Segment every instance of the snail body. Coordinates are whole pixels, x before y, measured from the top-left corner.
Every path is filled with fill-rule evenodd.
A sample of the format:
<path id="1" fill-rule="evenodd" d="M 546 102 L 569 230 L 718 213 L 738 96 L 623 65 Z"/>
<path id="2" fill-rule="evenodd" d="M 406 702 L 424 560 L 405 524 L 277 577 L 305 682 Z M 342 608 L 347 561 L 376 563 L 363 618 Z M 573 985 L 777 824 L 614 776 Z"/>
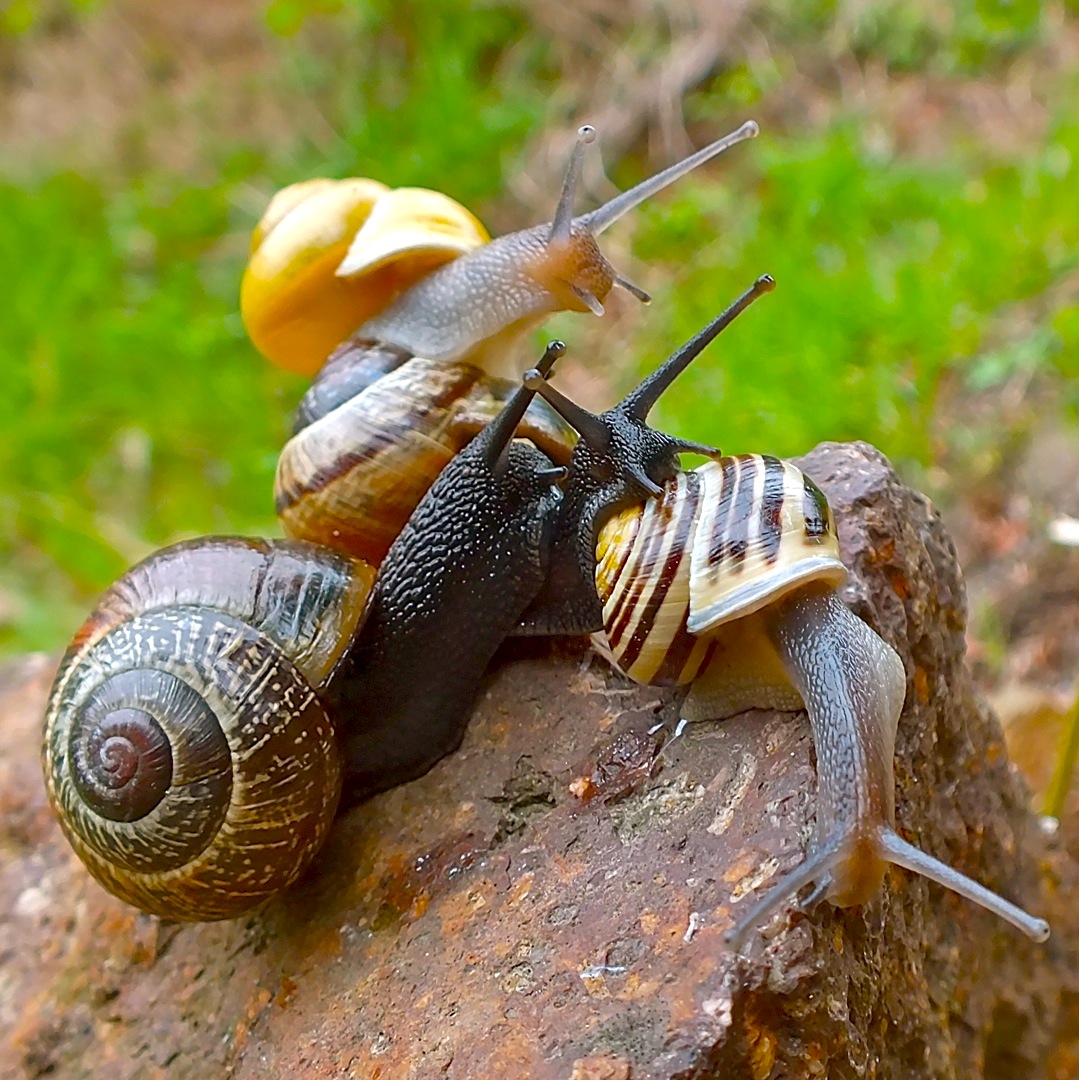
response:
<path id="1" fill-rule="evenodd" d="M 548 583 L 523 620 L 526 632 L 602 632 L 613 660 L 637 681 L 689 685 L 683 716 L 687 720 L 720 719 L 752 707 L 806 709 L 817 754 L 818 785 L 817 818 L 809 856 L 785 880 L 752 904 L 725 936 L 735 948 L 750 930 L 812 883 L 808 905 L 822 897 L 841 907 L 864 903 L 880 893 L 887 864 L 894 863 L 927 877 L 992 911 L 1038 942 L 1048 938 L 1049 925 L 905 841 L 895 831 L 893 762 L 896 731 L 906 695 L 906 674 L 898 654 L 840 600 L 835 591 L 845 578 L 831 513 L 823 494 L 795 466 L 767 456 L 725 457 L 713 448 L 686 444 L 647 428 L 647 413 L 666 387 L 740 311 L 775 284 L 765 276 L 613 409 L 596 417 L 560 395 L 539 372 L 527 372 L 524 383 L 541 394 L 578 432 Z M 713 459 L 691 473 L 678 472 L 678 453 L 691 448 Z"/>
<path id="2" fill-rule="evenodd" d="M 287 536 L 326 544 L 378 564 L 439 471 L 501 408 L 520 380 L 514 346 L 523 333 L 557 310 L 603 313 L 603 302 L 616 284 L 646 302 L 648 295 L 619 275 L 601 253 L 595 238 L 624 214 L 690 170 L 758 131 L 752 122 L 586 214 L 572 215 L 583 148 L 594 139 L 593 128 L 581 128 L 553 221 L 490 240 L 467 211 L 436 193 L 407 189 L 392 193 L 371 181 L 311 182 L 278 195 L 258 229 L 242 292 L 244 317 L 253 341 L 277 362 L 311 372 L 339 341 L 300 407 L 298 427 L 280 458 L 274 490 L 279 516 Z M 558 464 L 567 463 L 574 439 L 571 431 L 541 402 L 534 403 L 519 431 Z"/>
<path id="3" fill-rule="evenodd" d="M 299 877 L 324 840 L 344 789 L 348 802 L 417 775 L 459 742 L 485 666 L 544 579 L 546 538 L 560 498 L 553 485 L 565 474 L 537 450 L 512 438 L 533 393 L 520 388 L 496 417 L 441 474 L 390 551 L 378 573 L 361 561 L 304 542 L 206 538 L 165 549 L 131 570 L 111 588 L 71 643 L 49 697 L 43 745 L 45 785 L 66 837 L 92 874 L 111 892 L 145 911 L 171 918 L 207 920 L 234 917 L 257 906 Z M 509 566 L 510 574 L 491 575 L 487 554 Z"/>

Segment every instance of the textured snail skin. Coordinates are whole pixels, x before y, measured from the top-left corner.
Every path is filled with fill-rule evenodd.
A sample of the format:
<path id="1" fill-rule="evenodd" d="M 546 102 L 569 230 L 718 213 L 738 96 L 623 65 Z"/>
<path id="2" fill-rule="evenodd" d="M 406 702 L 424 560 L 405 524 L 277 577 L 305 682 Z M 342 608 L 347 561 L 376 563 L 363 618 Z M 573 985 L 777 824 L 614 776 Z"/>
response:
<path id="1" fill-rule="evenodd" d="M 537 592 L 546 575 L 551 533 L 562 499 L 558 486 L 566 472 L 529 444 L 511 440 L 535 393 L 519 386 L 500 413 L 440 475 L 394 543 L 381 567 L 362 633 L 327 689 L 327 699 L 339 720 L 345 763 L 345 804 L 419 775 L 459 744 L 485 668 Z M 552 342 L 540 363 L 548 371 L 565 347 Z"/>
<path id="2" fill-rule="evenodd" d="M 818 770 L 817 815 L 813 845 L 817 850 L 838 847 L 833 870 L 822 872 L 816 883 L 822 895 L 843 907 L 866 902 L 881 890 L 886 861 L 874 848 L 878 830 L 895 830 L 893 763 L 896 731 L 906 692 L 905 672 L 894 651 L 840 601 L 833 591 L 818 585 L 778 603 L 766 620 L 780 655 L 784 659 L 812 723 Z"/>
<path id="3" fill-rule="evenodd" d="M 333 709 L 344 720 L 345 800 L 349 803 L 419 775 L 459 744 L 485 668 L 540 587 L 546 572 L 550 535 L 560 499 L 549 475 L 551 462 L 534 449 L 514 444 L 504 463 L 505 473 L 495 484 L 490 462 L 480 453 L 472 453 L 482 435 L 467 447 L 468 468 L 454 469 L 452 486 L 443 473 L 405 528 L 382 565 L 361 640 L 345 661 L 340 678 L 331 687 Z M 426 616 L 431 604 L 452 615 L 438 623 Z M 461 512 L 443 512 L 446 504 Z"/>
<path id="4" fill-rule="evenodd" d="M 561 497 L 554 485 L 565 473 L 537 450 L 510 442 L 533 393 L 519 387 L 499 414 L 443 473 L 387 555 L 375 593 L 372 567 L 310 544 L 208 537 L 166 549 L 134 568 L 111 588 L 69 648 L 50 696 L 43 747 L 45 784 L 63 830 L 90 872 L 112 893 L 148 912 L 176 919 L 224 919 L 249 911 L 295 880 L 321 846 L 338 805 L 344 746 L 347 802 L 422 772 L 459 741 L 484 668 L 543 580 L 548 533 Z"/>
<path id="5" fill-rule="evenodd" d="M 678 446 L 646 428 L 647 411 L 670 382 L 740 310 L 773 284 L 764 278 L 665 363 L 622 403 L 597 418 L 568 401 L 531 372 L 524 377 L 581 433 L 570 464 L 565 507 L 557 527 L 548 582 L 525 617 L 524 628 L 532 633 L 574 625 L 591 630 L 605 625 L 613 657 L 632 677 L 654 631 L 664 646 L 646 659 L 647 676 L 693 684 L 683 707 L 685 719 L 720 719 L 751 707 L 806 708 L 813 732 L 818 764 L 818 814 L 814 840 L 805 862 L 741 913 L 725 938 L 732 947 L 806 886 L 815 886 L 806 907 L 822 897 L 841 907 L 865 903 L 879 894 L 888 862 L 922 874 L 1004 918 L 1036 942 L 1048 938 L 1049 925 L 904 840 L 895 832 L 893 760 L 896 731 L 906 694 L 906 675 L 897 653 L 839 600 L 834 591 L 844 578 L 830 512 L 820 492 L 779 459 L 751 456 L 716 459 L 697 470 L 699 483 L 676 474 Z M 588 551 L 580 538 L 594 542 L 622 505 L 625 519 Z M 630 510 L 633 486 L 651 487 L 646 504 Z M 692 645 L 695 635 L 712 639 L 705 650 Z M 688 633 L 669 630 L 682 619 Z M 681 578 L 685 595 L 675 595 Z"/>

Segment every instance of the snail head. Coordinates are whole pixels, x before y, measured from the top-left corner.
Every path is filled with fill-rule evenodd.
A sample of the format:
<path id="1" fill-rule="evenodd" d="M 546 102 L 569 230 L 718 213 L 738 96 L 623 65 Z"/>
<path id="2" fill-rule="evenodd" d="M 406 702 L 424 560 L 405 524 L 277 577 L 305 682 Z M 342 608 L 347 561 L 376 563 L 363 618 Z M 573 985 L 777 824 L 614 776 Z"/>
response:
<path id="1" fill-rule="evenodd" d="M 760 296 L 774 289 L 774 279 L 764 274 L 724 311 L 675 352 L 614 407 L 601 414 L 590 413 L 549 384 L 545 375 L 535 368 L 524 374 L 524 385 L 544 398 L 581 437 L 573 453 L 571 473 L 583 486 L 603 489 L 603 511 L 609 512 L 662 493 L 661 485 L 677 473 L 681 453 L 697 453 L 717 460 L 722 454 L 718 448 L 669 435 L 652 428 L 647 422 L 648 414 L 664 391 L 723 329 Z"/>
<path id="2" fill-rule="evenodd" d="M 614 285 L 623 288 L 643 303 L 650 303 L 650 295 L 617 272 L 600 250 L 596 237 L 629 211 L 701 164 L 739 142 L 755 136 L 759 130 L 756 122 L 748 121 L 735 131 L 614 198 L 596 210 L 574 217 L 573 210 L 585 147 L 595 141 L 596 130 L 590 125 L 580 127 L 567 169 L 554 219 L 548 224 L 528 230 L 529 252 L 523 263 L 525 271 L 557 299 L 562 309 L 604 315 L 604 300 Z"/>

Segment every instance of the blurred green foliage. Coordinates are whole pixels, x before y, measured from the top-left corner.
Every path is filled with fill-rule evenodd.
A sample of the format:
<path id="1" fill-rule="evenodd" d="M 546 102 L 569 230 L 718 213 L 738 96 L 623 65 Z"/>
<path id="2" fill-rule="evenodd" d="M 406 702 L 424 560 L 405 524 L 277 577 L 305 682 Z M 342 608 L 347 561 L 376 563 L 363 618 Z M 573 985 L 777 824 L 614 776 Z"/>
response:
<path id="1" fill-rule="evenodd" d="M 530 22 L 527 6 L 451 2 L 415 9 L 391 0 L 273 0 L 263 7 L 262 34 L 276 64 L 242 91 L 255 96 L 269 85 L 315 107 L 286 139 L 207 139 L 195 174 L 151 163 L 136 131 L 129 160 L 109 161 L 95 175 L 51 167 L 0 181 L 0 278 L 5 284 L 0 323 L 0 466 L 0 651 L 59 647 L 81 618 L 92 595 L 134 560 L 167 541 L 207 532 L 277 533 L 270 496 L 274 463 L 305 381 L 268 368 L 246 342 L 237 312 L 237 290 L 250 228 L 270 190 L 306 176 L 358 174 L 437 187 L 482 211 L 504 190 L 502 161 L 544 127 L 553 89 L 552 49 Z M 633 247 L 657 296 L 615 380 L 625 384 L 697 329 L 760 272 L 772 272 L 781 288 L 740 322 L 672 394 L 660 417 L 669 427 L 730 449 L 799 453 L 821 439 L 866 438 L 898 458 L 928 459 L 936 395 L 944 375 L 960 370 L 972 389 L 984 392 L 1027 367 L 1075 376 L 1079 323 L 1074 308 L 1052 309 L 1004 346 L 986 347 L 987 328 L 1014 306 L 1034 301 L 1077 267 L 1079 220 L 1072 210 L 1079 143 L 1079 104 L 1074 93 L 1063 95 L 1038 153 L 1009 156 L 972 138 L 958 141 L 936 160 L 908 159 L 868 137 L 852 104 L 819 129 L 781 123 L 722 163 L 722 182 L 692 177 L 637 215 Z M 724 70 L 686 102 L 687 114 L 715 133 L 769 102 L 796 73 L 798 48 L 819 41 L 819 52 L 874 60 L 889 71 L 986 77 L 1034 48 L 1048 31 L 1034 0 L 959 3 L 945 15 L 929 4 L 793 5 L 775 0 L 758 12 L 773 49 Z M 71 28 L 108 15 L 109 1 L 17 0 L 5 9 L 0 34 L 28 48 L 59 21 Z M 623 186 L 639 177 L 633 161 L 611 169 Z M 572 343 L 580 321 L 553 325 Z"/>
<path id="2" fill-rule="evenodd" d="M 924 459 L 930 448 L 935 395 L 943 372 L 961 362 L 973 389 L 1003 383 L 1019 364 L 1074 366 L 1078 341 L 1071 316 L 1035 326 L 1007 349 L 977 356 L 988 321 L 1007 305 L 1038 296 L 1079 264 L 1079 219 L 1068 210 L 1076 180 L 1069 163 L 1079 159 L 1079 127 L 1056 129 L 1042 152 L 1030 160 L 989 167 L 960 153 L 934 166 L 865 152 L 855 127 L 841 125 L 817 138 L 767 140 L 757 148 L 763 188 L 750 200 L 729 187 L 683 185 L 666 206 L 643 209 L 637 251 L 642 257 L 682 262 L 655 295 L 664 322 L 647 322 L 641 338 L 649 362 L 704 323 L 716 310 L 717 297 L 757 270 L 771 272 L 782 289 L 718 346 L 722 362 L 691 367 L 677 391 L 678 407 L 662 419 L 740 451 L 759 445 L 784 455 L 798 454 L 821 439 L 869 438 L 894 457 Z"/>

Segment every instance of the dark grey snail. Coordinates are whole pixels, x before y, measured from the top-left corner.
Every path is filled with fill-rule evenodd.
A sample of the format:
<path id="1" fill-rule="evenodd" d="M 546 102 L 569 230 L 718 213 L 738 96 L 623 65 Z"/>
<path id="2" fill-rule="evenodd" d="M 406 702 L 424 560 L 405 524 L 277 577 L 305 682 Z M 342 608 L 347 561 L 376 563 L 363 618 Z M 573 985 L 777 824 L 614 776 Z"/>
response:
<path id="1" fill-rule="evenodd" d="M 524 628 L 531 633 L 604 632 L 612 659 L 637 682 L 689 685 L 685 719 L 718 719 L 752 708 L 807 708 L 818 762 L 817 822 L 811 851 L 804 863 L 743 913 L 726 937 L 736 947 L 746 933 L 808 885 L 815 885 L 807 904 L 823 896 L 839 907 L 864 903 L 880 891 L 888 862 L 920 873 L 992 911 L 1038 942 L 1048 938 L 1048 925 L 902 839 L 895 831 L 893 761 L 896 730 L 906 693 L 906 675 L 896 652 L 841 602 L 834 591 L 845 578 L 830 510 L 821 491 L 792 465 L 768 456 L 724 457 L 709 447 L 691 447 L 647 428 L 647 413 L 663 391 L 721 329 L 774 283 L 766 276 L 651 375 L 619 405 L 597 417 L 559 395 L 538 370 L 525 374 L 525 384 L 544 396 L 581 435 L 569 469 L 550 573 L 540 596 L 526 615 Z M 692 448 L 714 458 L 692 472 L 678 472 L 677 453 Z"/>
<path id="2" fill-rule="evenodd" d="M 222 919 L 249 909 L 296 878 L 325 837 L 343 787 L 346 802 L 415 776 L 457 745 L 482 669 L 543 582 L 557 493 L 552 489 L 573 440 L 547 407 L 523 415 L 534 394 L 517 387 L 511 343 L 549 313 L 564 309 L 597 312 L 614 284 L 648 299 L 613 270 L 594 240 L 615 220 L 681 176 L 758 130 L 752 122 L 587 214 L 572 215 L 582 150 L 595 133 L 582 128 L 553 222 L 492 240 L 468 212 L 437 192 L 388 189 L 370 180 L 309 181 L 278 194 L 257 228 L 242 291 L 244 322 L 260 350 L 285 367 L 313 372 L 338 342 L 354 333 L 326 364 L 301 406 L 296 432 L 282 454 L 277 481 L 278 512 L 292 543 L 213 538 L 166 549 L 132 570 L 109 591 L 68 650 L 50 700 L 43 757 L 49 793 L 73 846 L 105 887 L 144 909 L 175 918 Z M 515 429 L 540 449 L 508 444 Z M 497 578 L 485 572 L 490 559 L 505 570 Z M 467 630 L 457 633 L 464 610 L 473 613 Z"/>
<path id="3" fill-rule="evenodd" d="M 243 914 L 297 878 L 323 842 L 343 787 L 350 801 L 418 775 L 459 743 L 483 669 L 542 583 L 563 470 L 513 435 L 533 393 L 522 387 L 436 481 L 387 555 L 378 575 L 364 563 L 305 542 L 208 538 L 165 549 L 134 568 L 108 591 L 68 649 L 50 696 L 42 751 L 46 787 L 65 834 L 92 874 L 110 891 L 146 911 L 177 919 L 218 919 Z M 548 367 L 562 350 L 552 345 L 544 357 Z M 465 628 L 457 625 L 466 607 L 474 616 Z M 511 568 L 505 576 L 488 573 L 492 564 Z"/>
<path id="4" fill-rule="evenodd" d="M 279 194 L 258 231 L 242 294 L 245 322 L 256 345 L 285 366 L 322 367 L 299 410 L 296 430 L 280 456 L 275 484 L 276 508 L 287 536 L 324 544 L 377 565 L 440 470 L 499 409 L 517 385 L 521 369 L 516 344 L 543 319 L 558 311 L 603 313 L 603 303 L 616 285 L 645 302 L 649 296 L 619 275 L 600 251 L 596 238 L 621 217 L 681 177 L 758 131 L 753 121 L 587 213 L 573 216 L 582 153 L 595 136 L 592 127 L 581 128 L 552 221 L 490 240 L 468 213 L 438 193 L 408 189 L 370 194 L 371 181 L 309 182 Z M 568 460 L 574 437 L 540 401 L 519 429 L 557 464 Z M 350 215 L 374 202 L 358 231 Z"/>

